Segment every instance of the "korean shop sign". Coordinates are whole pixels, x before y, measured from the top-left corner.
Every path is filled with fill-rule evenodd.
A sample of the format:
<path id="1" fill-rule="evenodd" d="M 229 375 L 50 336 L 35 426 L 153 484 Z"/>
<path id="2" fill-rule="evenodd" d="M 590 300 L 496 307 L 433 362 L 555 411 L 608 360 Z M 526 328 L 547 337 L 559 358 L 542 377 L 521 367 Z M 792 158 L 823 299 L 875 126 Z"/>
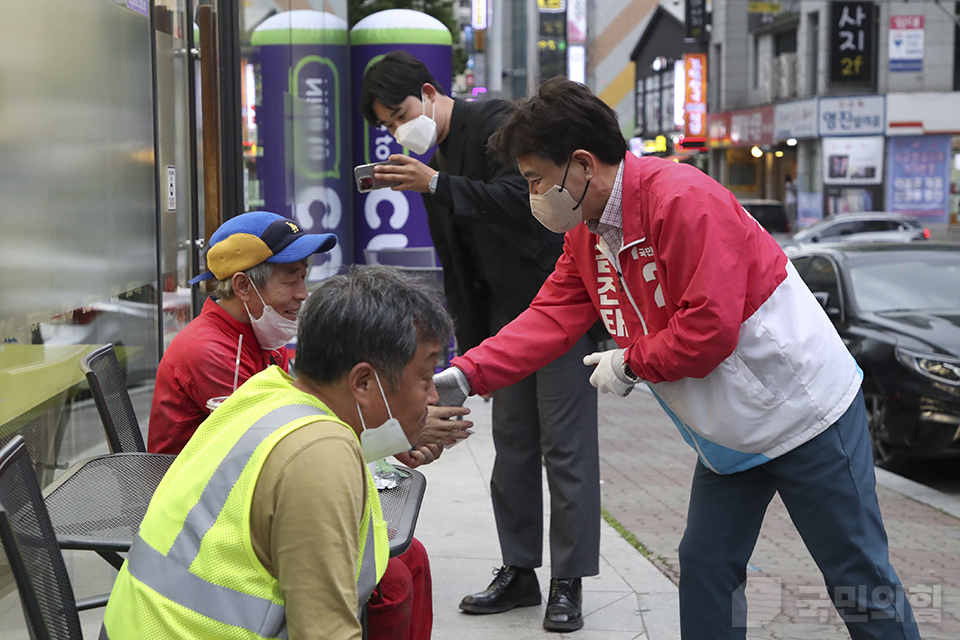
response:
<path id="1" fill-rule="evenodd" d="M 927 222 L 949 222 L 951 175 L 951 135 L 924 135 L 891 137 L 888 156 L 886 189 L 888 208 L 892 211 L 922 217 Z"/>
<path id="2" fill-rule="evenodd" d="M 684 135 L 692 137 L 706 137 L 706 64 L 707 58 L 706 54 L 686 53 L 683 55 L 684 83 Z"/>
<path id="3" fill-rule="evenodd" d="M 707 39 L 708 35 L 706 29 L 707 21 L 706 0 L 686 0 L 685 5 L 685 37 L 689 39 L 700 40 Z"/>
<path id="4" fill-rule="evenodd" d="M 924 46 L 924 15 L 899 15 L 890 17 L 889 42 L 889 60 L 891 72 L 921 72 L 923 68 Z"/>
<path id="5" fill-rule="evenodd" d="M 748 147 L 756 145 L 768 145 L 774 143 L 774 116 L 775 112 L 773 106 L 768 106 L 737 111 L 732 112 L 730 118 L 730 140 L 733 147 Z"/>
<path id="6" fill-rule="evenodd" d="M 830 71 L 830 82 L 835 83 L 860 83 L 870 81 L 873 76 L 873 67 L 875 59 L 874 24 L 874 7 L 872 2 L 837 0 L 831 2 L 830 50 L 831 54 Z"/>
<path id="7" fill-rule="evenodd" d="M 820 137 L 844 135 L 883 135 L 885 131 L 885 108 L 886 104 L 884 95 L 866 95 L 868 96 L 823 97 L 819 99 L 818 110 L 818 132 Z"/>

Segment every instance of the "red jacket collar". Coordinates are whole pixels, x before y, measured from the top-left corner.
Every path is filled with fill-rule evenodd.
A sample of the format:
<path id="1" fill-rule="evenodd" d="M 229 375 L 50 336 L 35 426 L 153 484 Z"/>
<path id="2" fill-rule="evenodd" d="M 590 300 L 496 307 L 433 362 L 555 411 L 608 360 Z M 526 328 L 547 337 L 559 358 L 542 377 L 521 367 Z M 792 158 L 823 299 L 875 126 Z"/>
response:
<path id="1" fill-rule="evenodd" d="M 622 206 L 623 242 L 623 248 L 645 239 L 648 231 L 644 228 L 641 195 L 641 174 L 643 161 L 632 153 L 628 151 L 625 156 L 625 163 L 622 182 Z"/>

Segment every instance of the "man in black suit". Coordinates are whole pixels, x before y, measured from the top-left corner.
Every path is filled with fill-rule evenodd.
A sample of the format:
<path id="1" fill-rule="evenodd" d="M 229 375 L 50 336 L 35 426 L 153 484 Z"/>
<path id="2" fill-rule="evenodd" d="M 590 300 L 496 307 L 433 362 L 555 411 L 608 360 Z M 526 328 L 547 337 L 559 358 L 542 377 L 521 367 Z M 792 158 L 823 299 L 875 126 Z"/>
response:
<path id="1" fill-rule="evenodd" d="M 486 148 L 489 137 L 511 114 L 514 106 L 503 100 L 468 102 L 446 96 L 425 65 L 409 53 L 394 50 L 369 68 L 364 75 L 360 106 L 365 119 L 374 126 L 383 126 L 404 146 L 421 155 L 436 143 L 440 144 L 429 165 L 400 153 L 389 157 L 401 164 L 377 166 L 375 177 L 398 182 L 392 189 L 423 192 L 430 230 L 443 270 L 448 308 L 455 321 L 459 351 L 464 351 L 478 344 L 525 311 L 562 253 L 562 237 L 545 229 L 530 213 L 527 183 L 515 165 L 506 166 Z M 491 493 L 504 565 L 486 591 L 464 597 L 459 608 L 472 614 L 497 613 L 521 606 L 537 606 L 542 601 L 534 568 L 542 565 L 543 518 L 541 460 L 546 467 L 551 500 L 550 543 L 552 579 L 543 628 L 554 631 L 572 631 L 583 627 L 581 577 L 599 574 L 600 505 L 597 430 L 597 395 L 582 364 L 583 357 L 595 351 L 595 343 L 585 336 L 567 354 L 522 381 L 493 393 L 493 436 L 497 454 L 491 480 Z"/>

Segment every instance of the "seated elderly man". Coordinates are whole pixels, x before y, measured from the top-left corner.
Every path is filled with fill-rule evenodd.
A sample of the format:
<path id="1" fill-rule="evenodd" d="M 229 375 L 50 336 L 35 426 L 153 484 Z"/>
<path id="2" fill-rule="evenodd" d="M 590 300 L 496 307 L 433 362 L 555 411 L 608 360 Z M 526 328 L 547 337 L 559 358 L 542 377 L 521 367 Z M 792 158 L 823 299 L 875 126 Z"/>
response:
<path id="1" fill-rule="evenodd" d="M 241 384 L 253 375 L 274 364 L 289 372 L 286 345 L 296 334 L 298 312 L 307 295 L 305 283 L 308 258 L 318 252 L 328 251 L 336 245 L 337 237 L 331 234 L 306 234 L 292 221 L 274 213 L 257 211 L 241 214 L 223 223 L 212 236 L 206 257 L 209 271 L 191 280 L 191 284 L 216 278 L 216 291 L 204 304 L 201 313 L 176 336 L 166 350 L 158 367 L 149 423 L 148 450 L 157 453 L 179 453 L 210 411 L 206 406 L 208 399 L 230 395 L 235 383 Z M 239 371 L 236 363 L 239 351 Z"/>
<path id="2" fill-rule="evenodd" d="M 253 376 L 200 426 L 158 487 L 127 560 L 117 578 L 106 612 L 102 636 L 115 640 L 153 638 L 362 638 L 358 614 L 387 568 L 388 542 L 378 498 L 366 462 L 419 445 L 430 405 L 438 400 L 432 377 L 439 354 L 452 335 L 452 322 L 432 290 L 386 267 L 361 267 L 326 281 L 305 303 L 300 313 L 296 380 L 275 365 Z M 403 637 L 410 631 L 395 622 L 390 632 Z M 371 619 L 371 638 L 378 634 Z"/>

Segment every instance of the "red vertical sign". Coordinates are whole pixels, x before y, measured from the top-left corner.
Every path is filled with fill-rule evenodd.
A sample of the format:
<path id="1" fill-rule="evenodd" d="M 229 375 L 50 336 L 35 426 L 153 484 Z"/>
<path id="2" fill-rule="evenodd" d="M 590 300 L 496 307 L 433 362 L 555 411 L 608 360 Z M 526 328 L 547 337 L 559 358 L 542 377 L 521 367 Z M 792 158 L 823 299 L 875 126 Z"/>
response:
<path id="1" fill-rule="evenodd" d="M 684 71 L 684 135 L 688 137 L 704 137 L 706 133 L 706 114 L 707 110 L 706 99 L 706 67 L 707 61 L 706 54 L 696 53 L 685 53 L 683 57 Z"/>

